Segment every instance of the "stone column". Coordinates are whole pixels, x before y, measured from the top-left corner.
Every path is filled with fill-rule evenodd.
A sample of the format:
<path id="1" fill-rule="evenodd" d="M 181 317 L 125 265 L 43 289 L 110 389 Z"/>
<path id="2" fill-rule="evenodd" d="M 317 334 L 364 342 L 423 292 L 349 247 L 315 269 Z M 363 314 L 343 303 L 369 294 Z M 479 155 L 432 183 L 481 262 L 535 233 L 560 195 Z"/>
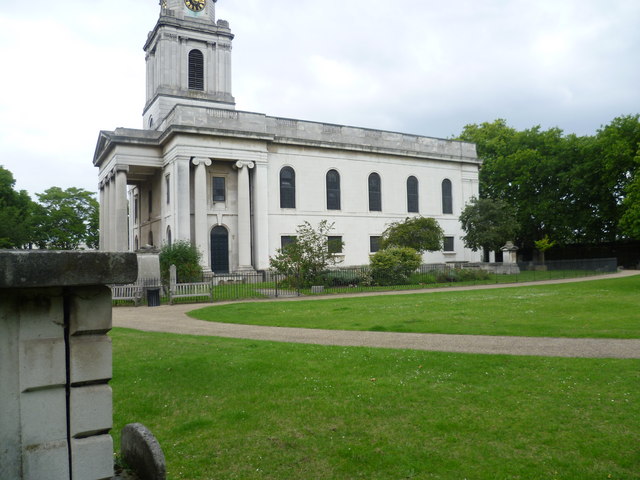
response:
<path id="1" fill-rule="evenodd" d="M 16 480 L 67 479 L 105 480 L 113 477 L 113 442 L 108 432 L 112 427 L 112 395 L 108 383 L 112 375 L 112 357 L 111 342 L 107 334 L 111 327 L 111 291 L 105 284 L 134 282 L 137 275 L 136 255 L 129 253 L 31 251 L 27 252 L 0 252 L 0 403 L 2 410 L 0 417 L 0 478 Z"/>
<path id="2" fill-rule="evenodd" d="M 250 198 L 249 175 L 249 170 L 254 168 L 254 162 L 237 161 L 235 165 L 238 171 L 238 251 L 239 259 L 238 272 L 249 271 L 254 271 L 251 262 L 251 219 Z"/>
<path id="3" fill-rule="evenodd" d="M 255 166 L 253 180 L 253 225 L 254 229 L 253 236 L 254 264 L 255 268 L 259 270 L 267 269 L 269 267 L 268 234 L 268 194 L 267 163 L 256 163 Z"/>
<path id="4" fill-rule="evenodd" d="M 99 249 L 105 252 L 105 234 L 106 230 L 105 219 L 106 206 L 105 199 L 105 191 L 106 187 L 104 181 L 100 181 L 99 186 Z"/>
<path id="5" fill-rule="evenodd" d="M 116 243 L 116 195 L 115 176 L 115 172 L 111 171 L 109 175 L 108 193 L 109 197 L 108 204 L 109 204 L 107 224 L 108 246 L 108 251 L 115 251 Z"/>
<path id="6" fill-rule="evenodd" d="M 121 252 L 129 250 L 128 241 L 128 209 L 127 186 L 127 174 L 129 170 L 128 166 L 121 165 L 115 167 L 115 223 L 114 227 L 115 233 L 115 244 L 112 250 Z"/>
<path id="7" fill-rule="evenodd" d="M 175 232 L 173 236 L 175 241 L 182 240 L 191 242 L 191 219 L 190 196 L 190 157 L 182 157 L 175 160 L 174 177 L 175 186 L 174 190 L 175 204 L 174 226 Z"/>
<path id="8" fill-rule="evenodd" d="M 195 243 L 201 254 L 201 264 L 204 271 L 210 271 L 208 248 L 208 219 L 207 215 L 208 211 L 207 179 L 206 168 L 212 165 L 211 159 L 206 158 L 194 158 L 192 162 L 196 167 L 194 182 L 195 239 Z"/>

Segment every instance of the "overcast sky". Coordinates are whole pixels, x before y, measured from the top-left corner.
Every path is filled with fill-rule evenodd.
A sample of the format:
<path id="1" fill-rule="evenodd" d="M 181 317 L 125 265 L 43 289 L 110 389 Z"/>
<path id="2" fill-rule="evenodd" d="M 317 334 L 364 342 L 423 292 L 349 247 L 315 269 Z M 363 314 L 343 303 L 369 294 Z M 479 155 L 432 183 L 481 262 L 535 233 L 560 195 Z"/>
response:
<path id="1" fill-rule="evenodd" d="M 559 127 L 567 133 L 590 135 L 617 116 L 640 113 L 640 0 L 218 0 L 217 17 L 228 20 L 235 37 L 233 47 L 233 91 L 238 109 L 278 116 L 391 130 L 445 138 L 459 134 L 465 125 L 504 118 L 518 130 L 534 126 Z M 67 0 L 0 1 L 0 164 L 14 173 L 18 189 L 26 189 L 34 196 L 52 186 L 97 189 L 97 172 L 91 161 L 99 131 L 123 127 L 141 128 L 145 86 L 143 45 L 159 14 L 158 0 Z"/>

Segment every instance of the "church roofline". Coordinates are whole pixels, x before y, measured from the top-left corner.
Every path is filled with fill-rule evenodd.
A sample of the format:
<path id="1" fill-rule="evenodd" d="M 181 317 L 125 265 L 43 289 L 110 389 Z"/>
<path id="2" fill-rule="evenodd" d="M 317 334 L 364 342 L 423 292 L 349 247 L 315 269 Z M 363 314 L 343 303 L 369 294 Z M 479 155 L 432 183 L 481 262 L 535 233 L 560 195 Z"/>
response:
<path id="1" fill-rule="evenodd" d="M 475 144 L 468 142 L 406 134 L 397 132 L 269 116 L 260 113 L 221 109 L 201 108 L 182 105 L 176 105 L 167 117 L 170 126 L 164 130 L 144 130 L 119 128 L 112 132 L 101 131 L 94 157 L 94 165 L 99 166 L 104 160 L 109 151 L 117 145 L 133 145 L 161 147 L 178 134 L 195 135 L 250 139 L 276 144 L 305 146 L 330 149 L 354 151 L 446 161 L 452 161 L 478 165 L 483 162 L 477 156 Z M 187 112 L 189 121 L 184 120 Z"/>

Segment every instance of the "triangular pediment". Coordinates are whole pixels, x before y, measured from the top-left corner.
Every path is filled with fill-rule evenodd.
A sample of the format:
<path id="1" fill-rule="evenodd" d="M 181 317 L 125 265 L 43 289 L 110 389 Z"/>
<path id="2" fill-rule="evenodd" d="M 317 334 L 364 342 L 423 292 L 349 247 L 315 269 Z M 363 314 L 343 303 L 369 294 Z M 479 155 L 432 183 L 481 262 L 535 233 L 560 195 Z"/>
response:
<path id="1" fill-rule="evenodd" d="M 94 153 L 93 162 L 94 166 L 99 166 L 99 162 L 102 155 L 108 148 L 111 141 L 112 135 L 113 137 L 113 132 L 105 131 L 100 131 L 98 139 Z"/>

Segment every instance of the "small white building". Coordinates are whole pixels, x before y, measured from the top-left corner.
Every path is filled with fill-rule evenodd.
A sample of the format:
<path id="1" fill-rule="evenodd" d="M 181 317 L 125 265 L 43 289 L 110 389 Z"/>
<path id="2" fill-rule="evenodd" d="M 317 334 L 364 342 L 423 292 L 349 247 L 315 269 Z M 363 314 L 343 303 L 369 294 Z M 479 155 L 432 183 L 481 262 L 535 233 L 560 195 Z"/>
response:
<path id="1" fill-rule="evenodd" d="M 145 43 L 147 70 L 147 96 L 143 116 L 143 129 L 124 129 L 100 132 L 93 163 L 99 169 L 100 203 L 100 249 L 110 251 L 135 250 L 148 244 L 158 246 L 178 240 L 189 240 L 201 250 L 205 270 L 219 273 L 267 269 L 270 255 L 295 235 L 297 226 L 306 221 L 316 226 L 324 218 L 336 224 L 332 234 L 344 241 L 344 265 L 366 265 L 386 225 L 416 215 L 434 217 L 445 231 L 445 251 L 425 254 L 424 262 L 479 261 L 481 255 L 464 248 L 458 217 L 467 202 L 479 193 L 478 175 L 480 164 L 474 144 L 392 132 L 267 116 L 260 113 L 237 111 L 231 88 L 231 47 L 233 36 L 226 21 L 215 19 L 215 0 L 162 0 L 159 20 Z"/>

